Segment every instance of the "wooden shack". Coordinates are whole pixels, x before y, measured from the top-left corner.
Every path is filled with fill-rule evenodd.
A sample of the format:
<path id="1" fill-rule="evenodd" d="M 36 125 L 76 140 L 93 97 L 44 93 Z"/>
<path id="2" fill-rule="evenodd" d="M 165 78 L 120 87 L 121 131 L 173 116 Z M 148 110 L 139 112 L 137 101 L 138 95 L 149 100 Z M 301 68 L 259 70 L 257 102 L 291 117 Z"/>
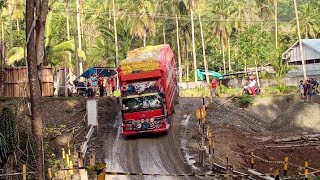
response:
<path id="1" fill-rule="evenodd" d="M 28 81 L 27 68 L 25 67 L 6 67 L 5 70 L 4 94 L 5 97 L 26 97 L 30 95 Z M 42 70 L 42 96 L 53 96 L 53 85 L 54 84 L 53 77 L 53 68 L 51 67 L 43 67 Z"/>

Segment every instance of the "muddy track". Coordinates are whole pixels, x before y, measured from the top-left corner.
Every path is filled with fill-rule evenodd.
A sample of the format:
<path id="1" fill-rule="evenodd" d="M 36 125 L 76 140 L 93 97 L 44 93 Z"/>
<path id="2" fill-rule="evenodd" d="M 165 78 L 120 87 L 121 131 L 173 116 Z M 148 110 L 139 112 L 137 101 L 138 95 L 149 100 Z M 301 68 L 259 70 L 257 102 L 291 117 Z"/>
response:
<path id="1" fill-rule="evenodd" d="M 130 138 L 123 138 L 121 135 L 121 117 L 118 108 L 111 108 L 108 110 L 104 110 L 105 105 L 107 100 L 99 101 L 99 121 L 102 129 L 98 135 L 102 144 L 103 144 L 97 152 L 98 159 L 107 163 L 107 171 L 118 172 L 148 173 L 165 174 L 188 174 L 192 173 L 191 166 L 187 165 L 185 155 L 182 151 L 181 145 L 181 141 L 185 139 L 187 127 L 182 122 L 185 118 L 186 113 L 189 113 L 195 109 L 189 105 L 194 103 L 182 98 L 179 105 L 176 106 L 176 113 L 172 118 L 172 127 L 168 135 L 142 135 Z M 143 179 L 147 180 L 162 179 L 195 179 L 192 177 L 182 176 L 109 176 L 108 179 Z M 115 105 L 115 102 L 108 105 Z"/>

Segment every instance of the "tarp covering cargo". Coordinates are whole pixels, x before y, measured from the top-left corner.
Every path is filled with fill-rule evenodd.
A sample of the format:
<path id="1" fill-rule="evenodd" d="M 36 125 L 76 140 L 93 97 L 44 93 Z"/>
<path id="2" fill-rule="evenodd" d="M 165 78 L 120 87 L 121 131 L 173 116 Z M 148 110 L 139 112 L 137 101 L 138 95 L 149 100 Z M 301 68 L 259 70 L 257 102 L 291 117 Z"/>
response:
<path id="1" fill-rule="evenodd" d="M 167 71 L 166 70 L 171 67 L 168 66 L 172 65 L 173 57 L 174 56 L 168 44 L 163 44 L 165 45 L 149 46 L 140 48 L 133 50 L 128 53 L 127 58 L 121 61 L 120 64 L 118 71 L 119 70 L 121 74 L 125 75 L 143 72 L 147 72 L 155 70 Z"/>

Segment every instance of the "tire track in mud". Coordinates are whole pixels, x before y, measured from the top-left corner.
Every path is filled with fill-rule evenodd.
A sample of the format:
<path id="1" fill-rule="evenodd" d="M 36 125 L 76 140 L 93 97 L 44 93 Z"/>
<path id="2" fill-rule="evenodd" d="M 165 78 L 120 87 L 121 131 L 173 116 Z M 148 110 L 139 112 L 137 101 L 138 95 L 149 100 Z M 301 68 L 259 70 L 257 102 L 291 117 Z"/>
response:
<path id="1" fill-rule="evenodd" d="M 194 100 L 190 103 L 186 98 L 182 98 L 182 102 L 177 107 L 176 114 L 172 116 L 172 126 L 168 135 L 143 135 L 131 138 L 123 138 L 121 135 L 121 117 L 120 112 L 114 112 L 119 114 L 117 116 L 114 120 L 111 119 L 105 129 L 106 133 L 103 133 L 103 138 L 104 142 L 103 148 L 99 150 L 103 156 L 104 161 L 107 163 L 107 171 L 131 172 L 140 173 L 152 173 L 175 174 L 188 174 L 192 173 L 191 167 L 186 164 L 187 160 L 182 148 L 180 146 L 182 140 L 186 140 L 186 131 L 190 130 L 181 122 L 186 118 L 182 117 L 187 113 L 190 113 L 195 105 L 193 104 Z M 197 179 L 194 177 L 154 176 L 108 176 L 107 179 L 137 179 L 148 180 L 193 179 Z"/>

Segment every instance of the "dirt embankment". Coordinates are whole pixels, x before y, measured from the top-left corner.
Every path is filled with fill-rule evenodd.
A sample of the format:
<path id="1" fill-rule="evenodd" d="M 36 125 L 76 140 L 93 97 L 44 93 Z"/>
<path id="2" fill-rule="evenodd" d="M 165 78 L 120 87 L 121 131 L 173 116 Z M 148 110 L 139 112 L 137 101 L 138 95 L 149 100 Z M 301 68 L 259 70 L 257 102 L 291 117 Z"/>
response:
<path id="1" fill-rule="evenodd" d="M 301 102 L 298 96 L 276 96 L 274 97 L 257 97 L 253 105 L 246 109 L 240 108 L 233 102 L 223 103 L 228 99 L 215 99 L 213 104 L 208 107 L 208 120 L 214 134 L 217 148 L 215 149 L 216 159 L 217 163 L 226 164 L 227 154 L 229 154 L 229 163 L 234 164 L 236 169 L 241 170 L 245 167 L 250 167 L 250 157 L 246 156 L 252 152 L 262 158 L 268 161 L 283 161 L 286 156 L 289 156 L 290 162 L 304 167 L 304 161 L 309 161 L 311 167 L 316 167 L 320 170 L 320 163 L 316 161 L 319 157 L 320 147 L 320 140 L 314 144 L 310 145 L 303 141 L 295 142 L 293 146 L 289 145 L 281 148 L 282 144 L 274 144 L 273 140 L 277 138 L 284 138 L 309 134 L 320 133 L 320 100 L 319 95 L 313 103 Z M 272 169 L 277 168 L 283 169 L 282 164 L 278 165 L 277 164 L 269 163 L 256 159 L 257 164 L 255 166 L 256 169 L 264 173 L 272 173 Z M 300 169 L 291 166 L 291 174 L 298 174 Z"/>

